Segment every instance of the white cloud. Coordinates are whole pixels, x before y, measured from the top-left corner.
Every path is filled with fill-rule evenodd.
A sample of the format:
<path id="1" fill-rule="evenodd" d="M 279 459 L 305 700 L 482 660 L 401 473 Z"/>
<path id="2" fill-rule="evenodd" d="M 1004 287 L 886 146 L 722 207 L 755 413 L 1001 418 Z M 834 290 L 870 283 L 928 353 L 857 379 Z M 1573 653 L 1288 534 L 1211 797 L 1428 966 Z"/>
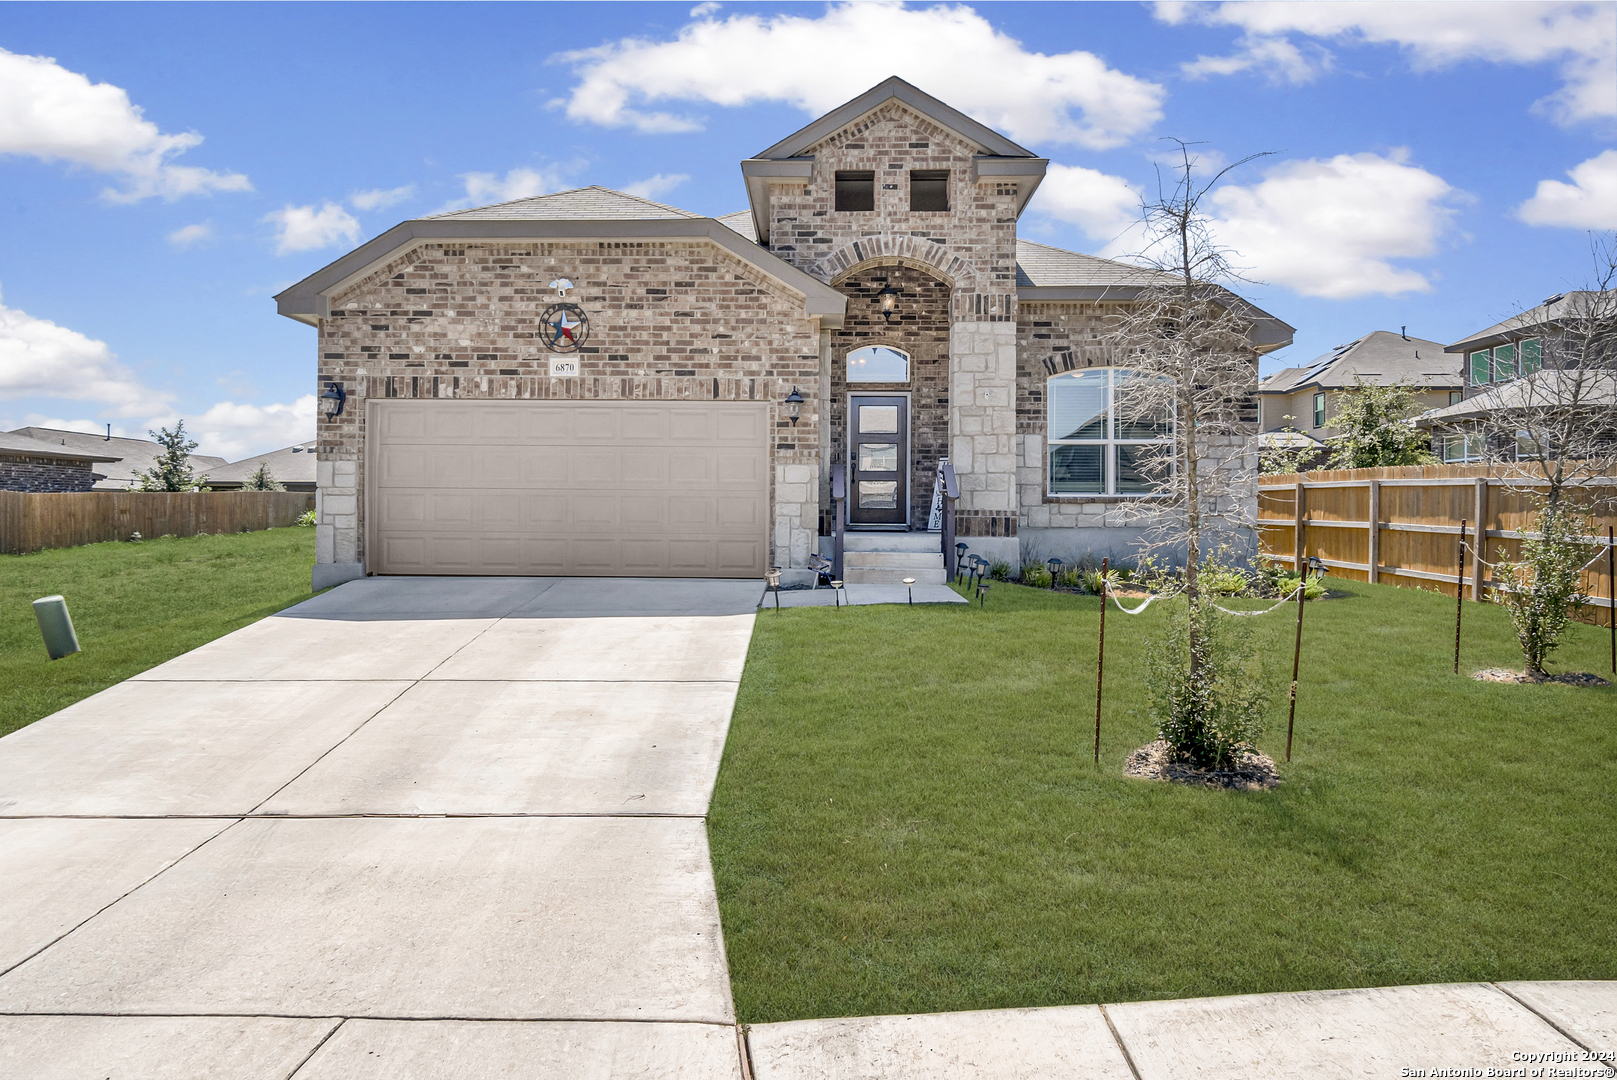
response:
<path id="1" fill-rule="evenodd" d="M 675 189 L 690 179 L 689 174 L 659 174 L 634 182 L 621 189 L 625 193 L 648 199 L 654 200 Z"/>
<path id="2" fill-rule="evenodd" d="M 317 396 L 311 393 L 303 396 L 288 404 L 253 405 L 228 401 L 217 403 L 195 419 L 187 418 L 186 426 L 199 443 L 199 453 L 221 456 L 233 461 L 249 456 L 312 440 L 316 431 Z"/>
<path id="3" fill-rule="evenodd" d="M 1314 81 L 1332 67 L 1333 59 L 1327 50 L 1311 43 L 1306 50 L 1286 39 L 1256 35 L 1244 35 L 1238 42 L 1238 51 L 1232 55 L 1219 57 L 1200 56 L 1197 60 L 1179 65 L 1186 76 L 1195 79 L 1216 75 L 1230 75 L 1248 71 L 1263 73 L 1270 82 L 1300 85 Z"/>
<path id="4" fill-rule="evenodd" d="M 1506 64 L 1558 63 L 1563 83 L 1561 90 L 1536 104 L 1561 124 L 1617 117 L 1617 23 L 1609 3 L 1553 2 L 1349 2 L 1322 0 L 1315 2 L 1253 2 L 1210 4 L 1158 3 L 1157 18 L 1170 23 L 1194 21 L 1235 26 L 1246 32 L 1242 47 L 1257 62 L 1255 49 L 1278 50 L 1290 33 L 1350 43 L 1393 44 L 1407 49 L 1417 69 L 1435 70 L 1472 60 Z M 1228 70 L 1245 70 L 1252 65 L 1233 64 Z M 1210 65 L 1201 74 L 1221 73 Z M 1224 62 L 1238 61 L 1243 53 Z"/>
<path id="5" fill-rule="evenodd" d="M 15 54 L 0 48 L 0 153 L 30 156 L 49 162 L 67 162 L 121 177 L 122 187 L 105 189 L 102 196 L 115 202 L 132 202 L 157 195 L 167 200 L 214 191 L 251 191 L 247 176 L 175 164 L 170 160 L 204 141 L 197 133 L 165 134 L 130 101 L 126 90 L 107 83 L 93 83 L 83 75 L 61 68 L 53 58 Z"/>
<path id="6" fill-rule="evenodd" d="M 373 189 L 357 192 L 350 196 L 349 201 L 356 209 L 367 212 L 387 208 L 405 200 L 414 195 L 416 187 L 413 183 L 389 189 Z"/>
<path id="7" fill-rule="evenodd" d="M 109 406 L 107 416 L 128 417 L 167 408 L 171 395 L 146 387 L 133 372 L 120 363 L 105 343 L 52 322 L 0 304 L 0 397 L 38 396 L 99 402 Z"/>
<path id="8" fill-rule="evenodd" d="M 466 195 L 435 210 L 434 215 L 461 209 L 497 204 L 553 192 L 565 187 L 565 177 L 584 166 L 585 162 L 575 160 L 570 162 L 548 165 L 538 169 L 523 167 L 513 168 L 503 176 L 490 172 L 473 172 L 460 175 Z"/>
<path id="9" fill-rule="evenodd" d="M 1210 196 L 1215 238 L 1235 252 L 1234 262 L 1249 268 L 1254 277 L 1290 288 L 1303 295 L 1339 300 L 1369 294 L 1393 295 L 1429 291 L 1431 284 L 1423 274 L 1390 261 L 1434 255 L 1453 213 L 1445 203 L 1456 193 L 1440 176 L 1408 163 L 1406 151 L 1395 151 L 1387 156 L 1368 153 L 1286 162 L 1269 169 L 1257 185 L 1218 187 Z"/>
<path id="10" fill-rule="evenodd" d="M 212 238 L 214 234 L 212 224 L 208 222 L 186 225 L 168 234 L 167 239 L 171 245 L 181 250 L 185 250 L 198 243 Z"/>
<path id="11" fill-rule="evenodd" d="M 359 222 L 338 204 L 327 201 L 317 210 L 313 205 L 301 206 L 287 206 L 266 216 L 261 220 L 278 225 L 277 254 L 325 248 L 345 240 L 351 245 L 357 241 L 361 230 Z"/>
<path id="12" fill-rule="evenodd" d="M 1568 172 L 1573 184 L 1547 179 L 1539 182 L 1535 195 L 1516 209 L 1520 219 L 1532 225 L 1555 226 L 1602 230 L 1617 229 L 1617 150 L 1606 150 L 1597 156 L 1583 162 Z"/>
<path id="13" fill-rule="evenodd" d="M 965 5 L 912 8 L 886 3 L 847 3 L 832 6 L 821 16 L 735 14 L 723 20 L 702 16 L 669 41 L 630 38 L 561 56 L 574 65 L 579 81 L 562 105 L 572 119 L 609 126 L 631 126 L 647 132 L 691 131 L 702 126 L 695 117 L 647 108 L 661 102 L 706 102 L 726 107 L 780 100 L 816 115 L 830 110 L 894 73 L 944 99 L 985 124 L 1025 142 L 1074 143 L 1096 149 L 1118 146 L 1148 129 L 1162 116 L 1163 87 L 1113 69 L 1092 53 L 1077 51 L 1050 55 L 1030 51 Z"/>
<path id="14" fill-rule="evenodd" d="M 1036 192 L 1031 205 L 1032 210 L 1076 225 L 1091 238 L 1100 241 L 1113 241 L 1140 219 L 1141 201 L 1139 193 L 1122 178 L 1084 167 L 1050 163 L 1044 180 Z"/>
<path id="15" fill-rule="evenodd" d="M 708 2 L 704 2 L 697 5 L 690 10 L 689 15 L 690 19 L 698 19 L 703 18 L 718 11 L 723 6 L 719 3 L 708 0 Z"/>

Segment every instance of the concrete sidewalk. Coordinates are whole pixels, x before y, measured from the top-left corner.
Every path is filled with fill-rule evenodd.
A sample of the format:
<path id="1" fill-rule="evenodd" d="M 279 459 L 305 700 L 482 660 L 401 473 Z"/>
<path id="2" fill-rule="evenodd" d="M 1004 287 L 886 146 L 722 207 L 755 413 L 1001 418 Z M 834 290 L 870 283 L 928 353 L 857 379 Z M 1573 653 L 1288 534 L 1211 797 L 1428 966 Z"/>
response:
<path id="1" fill-rule="evenodd" d="M 757 582 L 371 579 L 353 582 L 193 651 L 0 740 L 0 1076 L 217 1077 L 599 1075 L 741 1076 L 741 1061 L 703 824 L 759 600 Z"/>

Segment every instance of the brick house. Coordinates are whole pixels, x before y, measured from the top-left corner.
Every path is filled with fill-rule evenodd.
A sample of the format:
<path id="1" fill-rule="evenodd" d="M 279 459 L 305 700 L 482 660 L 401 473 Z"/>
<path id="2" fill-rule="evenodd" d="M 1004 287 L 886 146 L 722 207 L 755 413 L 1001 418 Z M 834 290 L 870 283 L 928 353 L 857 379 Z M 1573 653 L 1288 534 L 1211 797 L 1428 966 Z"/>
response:
<path id="1" fill-rule="evenodd" d="M 316 586 L 368 573 L 756 576 L 773 563 L 797 578 L 832 526 L 831 466 L 849 466 L 848 524 L 869 551 L 938 550 L 937 536 L 924 537 L 939 460 L 947 455 L 959 477 L 958 534 L 977 554 L 1018 564 L 1025 546 L 1042 554 L 1120 553 L 1132 533 L 1108 519 L 1108 506 L 1147 494 L 1131 480 L 1128 445 L 1104 419 L 1114 386 L 1094 347 L 1109 311 L 1136 294 L 1145 276 L 1135 268 L 1019 240 L 1016 225 L 1048 162 L 895 77 L 740 164 L 750 208 L 716 220 L 596 187 L 404 222 L 278 295 L 279 312 L 317 327 L 320 383 L 328 407 L 317 428 L 319 505 Z M 1290 342 L 1291 327 L 1247 305 L 1253 317 L 1253 390 L 1258 355 Z M 1051 408 L 1071 430 L 1050 431 Z"/>
<path id="2" fill-rule="evenodd" d="M 104 476 L 94 471 L 96 467 L 119 461 L 119 457 L 77 449 L 16 433 L 0 433 L 0 490 L 31 492 L 89 492 Z"/>

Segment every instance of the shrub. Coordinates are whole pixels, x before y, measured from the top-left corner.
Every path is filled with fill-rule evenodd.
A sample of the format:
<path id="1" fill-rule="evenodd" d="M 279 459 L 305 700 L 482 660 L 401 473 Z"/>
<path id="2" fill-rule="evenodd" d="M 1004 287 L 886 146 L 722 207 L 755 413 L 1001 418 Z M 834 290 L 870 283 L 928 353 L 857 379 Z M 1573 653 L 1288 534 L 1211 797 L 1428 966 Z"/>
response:
<path id="1" fill-rule="evenodd" d="M 1545 505 L 1537 514 L 1536 533 L 1522 537 L 1520 562 L 1501 561 L 1496 574 L 1502 586 L 1492 593 L 1493 600 L 1508 609 L 1530 674 L 1544 674 L 1544 662 L 1559 644 L 1574 609 L 1588 601 L 1581 584 L 1581 567 L 1594 549 L 1577 539 L 1578 533 L 1592 530 L 1591 524 L 1573 517 L 1563 506 Z"/>
<path id="2" fill-rule="evenodd" d="M 1021 572 L 1021 583 L 1028 586 L 1040 588 L 1049 588 L 1052 583 L 1052 577 L 1048 569 L 1034 563 L 1033 565 L 1024 565 Z"/>
<path id="3" fill-rule="evenodd" d="M 1057 576 L 1057 584 L 1064 588 L 1079 589 L 1083 587 L 1081 579 L 1081 571 L 1076 568 L 1069 568 L 1061 571 Z"/>
<path id="4" fill-rule="evenodd" d="M 1260 736 L 1269 692 L 1262 679 L 1249 629 L 1242 620 L 1223 615 L 1206 599 L 1188 607 L 1188 617 L 1168 617 L 1161 631 L 1149 641 L 1146 654 L 1150 709 L 1161 737 L 1182 757 L 1198 767 L 1211 768 L 1228 764 L 1239 750 L 1253 747 Z"/>
<path id="5" fill-rule="evenodd" d="M 1273 577 L 1273 587 L 1280 596 L 1288 596 L 1297 589 L 1299 582 L 1299 575 L 1281 573 Z M 1318 577 L 1308 578 L 1303 591 L 1304 598 L 1309 600 L 1322 599 L 1326 594 L 1327 590 L 1322 580 Z"/>
<path id="6" fill-rule="evenodd" d="M 996 581 L 1009 581 L 1011 577 L 1011 566 L 1007 561 L 1001 560 L 996 560 L 990 565 L 989 576 Z"/>
<path id="7" fill-rule="evenodd" d="M 299 527 L 314 527 L 316 524 L 316 516 L 315 511 L 310 510 L 299 516 L 296 523 Z"/>

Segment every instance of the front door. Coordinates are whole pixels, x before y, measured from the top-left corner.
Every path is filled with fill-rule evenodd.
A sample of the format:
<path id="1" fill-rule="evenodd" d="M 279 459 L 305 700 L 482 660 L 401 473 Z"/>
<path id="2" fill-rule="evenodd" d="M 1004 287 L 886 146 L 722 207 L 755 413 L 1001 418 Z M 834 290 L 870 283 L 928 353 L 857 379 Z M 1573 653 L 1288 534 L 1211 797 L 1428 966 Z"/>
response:
<path id="1" fill-rule="evenodd" d="M 848 520 L 851 524 L 904 526 L 908 520 L 908 399 L 902 396 L 850 395 L 849 443 L 852 472 L 852 497 Z"/>

